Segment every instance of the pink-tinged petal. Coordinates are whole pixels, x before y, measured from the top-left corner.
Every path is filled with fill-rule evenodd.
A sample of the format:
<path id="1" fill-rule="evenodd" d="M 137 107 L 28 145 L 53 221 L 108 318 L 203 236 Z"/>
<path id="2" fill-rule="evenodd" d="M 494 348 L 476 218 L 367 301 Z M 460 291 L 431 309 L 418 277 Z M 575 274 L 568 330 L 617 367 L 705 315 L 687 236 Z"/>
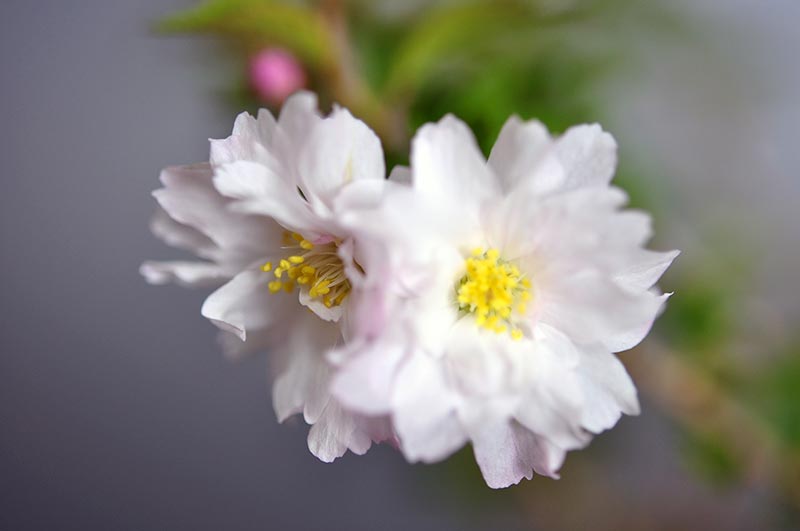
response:
<path id="1" fill-rule="evenodd" d="M 447 115 L 437 123 L 423 125 L 412 140 L 411 156 L 414 188 L 431 200 L 441 202 L 442 208 L 450 205 L 454 208 L 476 210 L 483 201 L 500 195 L 501 191 L 499 182 L 487 164 L 469 128 L 461 121 L 451 115 Z"/>
<path id="2" fill-rule="evenodd" d="M 456 412 L 457 397 L 450 392 L 444 380 L 444 376 L 438 363 L 424 354 L 416 354 L 404 363 L 397 375 L 392 402 L 394 425 L 401 442 L 402 451 L 409 461 L 434 462 L 445 458 L 462 446 L 467 440 L 466 434 L 457 417 Z"/>
<path id="3" fill-rule="evenodd" d="M 330 355 L 331 359 L 344 360 L 336 372 L 331 383 L 331 393 L 349 409 L 368 415 L 388 414 L 391 410 L 392 392 L 396 375 L 405 352 L 402 344 L 397 342 L 371 342 L 361 346 L 351 344 Z"/>
<path id="4" fill-rule="evenodd" d="M 146 261 L 140 267 L 140 273 L 144 276 L 148 283 L 158 285 L 174 282 L 187 287 L 212 286 L 217 286 L 231 279 L 231 273 L 225 270 L 216 264 L 204 262 L 170 261 Z"/>
<path id="5" fill-rule="evenodd" d="M 559 164 L 547 164 L 546 155 L 552 150 L 554 142 L 546 128 L 541 122 L 534 120 L 524 122 L 517 116 L 512 116 L 505 123 L 492 149 L 488 162 L 500 180 L 506 193 L 520 186 L 530 190 L 551 190 L 564 181 L 563 167 Z"/>
<path id="6" fill-rule="evenodd" d="M 530 432 L 515 423 L 497 423 L 470 427 L 470 435 L 476 460 L 488 486 L 496 489 L 505 488 L 518 483 L 524 478 L 531 479 L 534 472 L 557 479 L 557 472 L 564 460 L 565 450 Z"/>

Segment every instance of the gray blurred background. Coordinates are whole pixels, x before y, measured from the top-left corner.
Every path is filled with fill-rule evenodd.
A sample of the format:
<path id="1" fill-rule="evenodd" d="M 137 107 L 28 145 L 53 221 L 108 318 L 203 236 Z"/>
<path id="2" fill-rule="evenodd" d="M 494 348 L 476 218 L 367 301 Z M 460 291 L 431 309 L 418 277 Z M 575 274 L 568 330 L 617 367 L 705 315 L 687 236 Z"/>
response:
<path id="1" fill-rule="evenodd" d="M 155 38 L 148 31 L 151 22 L 190 3 L 175 0 L 105 1 L 4 0 L 0 6 L 0 156 L 3 188 L 0 197 L 0 279 L 0 529 L 498 529 L 576 527 L 587 524 L 554 516 L 545 496 L 519 507 L 520 488 L 486 493 L 480 504 L 440 478 L 448 465 L 409 465 L 392 449 L 378 446 L 361 458 L 348 455 L 331 465 L 320 463 L 305 448 L 306 427 L 299 420 L 278 426 L 270 404 L 264 356 L 232 364 L 219 355 L 214 329 L 198 315 L 204 292 L 146 286 L 136 271 L 141 260 L 171 256 L 147 229 L 159 168 L 207 159 L 207 137 L 226 137 L 236 113 L 218 102 L 227 75 L 214 46 L 202 39 Z M 657 161 L 674 182 L 669 186 L 681 218 L 663 222 L 661 240 L 673 247 L 714 248 L 715 241 L 697 241 L 694 224 L 712 222 L 720 231 L 737 230 L 763 258 L 749 285 L 749 303 L 778 313 L 773 326 L 788 326 L 800 313 L 797 287 L 800 189 L 797 125 L 800 121 L 799 4 L 793 0 L 684 0 L 686 13 L 710 29 L 705 48 L 653 43 L 643 36 L 640 50 L 648 65 L 639 77 L 606 89 L 618 120 L 606 126 L 618 137 L 624 155 L 638 150 Z M 598 438 L 587 450 L 569 457 L 559 482 L 536 477 L 537 489 L 580 494 L 580 478 L 570 475 L 572 461 L 585 463 L 580 471 L 607 477 L 608 490 L 580 496 L 595 502 L 598 511 L 625 513 L 643 528 L 751 528 L 779 526 L 771 517 L 774 501 L 756 488 L 715 488 L 692 479 L 671 447 L 675 434 L 645 398 L 642 417 L 623 419 L 617 429 Z M 631 499 L 663 500 L 657 515 L 629 503 Z M 480 482 L 475 468 L 463 473 L 464 482 Z"/>

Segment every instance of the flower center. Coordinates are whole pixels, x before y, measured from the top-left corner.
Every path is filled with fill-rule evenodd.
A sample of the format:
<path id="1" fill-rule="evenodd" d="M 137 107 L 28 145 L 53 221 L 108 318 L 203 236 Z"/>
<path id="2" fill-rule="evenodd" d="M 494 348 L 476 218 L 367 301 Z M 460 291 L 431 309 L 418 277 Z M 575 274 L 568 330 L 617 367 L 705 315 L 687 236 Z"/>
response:
<path id="1" fill-rule="evenodd" d="M 507 332 L 517 341 L 523 337 L 522 331 L 514 325 L 514 314 L 525 314 L 527 301 L 531 298 L 531 284 L 515 265 L 501 259 L 497 249 L 489 249 L 475 248 L 470 257 L 465 260 L 466 272 L 459 282 L 456 289 L 457 301 L 461 312 L 473 314 L 477 325 L 500 334 Z"/>
<path id="2" fill-rule="evenodd" d="M 335 241 L 316 245 L 307 240 L 301 234 L 284 232 L 284 248 L 289 256 L 280 260 L 274 271 L 272 262 L 265 263 L 261 269 L 265 272 L 272 272 L 274 279 L 268 283 L 269 292 L 276 293 L 282 290 L 291 293 L 296 287 L 307 288 L 310 298 L 321 300 L 324 305 L 329 308 L 340 305 L 348 295 L 351 289 L 351 285 L 344 272 L 344 266 L 337 252 L 338 245 Z"/>

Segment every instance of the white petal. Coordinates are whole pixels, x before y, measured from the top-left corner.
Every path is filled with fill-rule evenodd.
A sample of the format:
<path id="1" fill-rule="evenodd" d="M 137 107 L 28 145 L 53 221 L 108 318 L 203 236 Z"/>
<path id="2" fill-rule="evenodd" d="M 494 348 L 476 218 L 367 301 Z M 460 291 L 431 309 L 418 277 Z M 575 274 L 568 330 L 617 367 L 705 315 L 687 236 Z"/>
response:
<path id="1" fill-rule="evenodd" d="M 467 209 L 476 208 L 482 201 L 500 195 L 500 184 L 487 164 L 469 128 L 461 121 L 451 115 L 447 115 L 436 124 L 427 124 L 419 129 L 412 142 L 411 160 L 413 172 L 414 188 L 432 200 L 441 202 L 442 206 L 451 205 Z"/>
<path id="2" fill-rule="evenodd" d="M 213 174 L 208 164 L 167 168 L 161 172 L 161 179 L 165 187 L 152 193 L 159 203 L 170 216 L 179 223 L 192 227 L 206 236 L 220 248 L 217 260 L 244 267 L 265 254 L 265 249 L 271 248 L 271 244 L 280 239 L 280 232 L 274 222 L 262 217 L 250 216 L 235 212 L 230 209 L 230 200 L 221 195 L 214 186 L 212 179 Z"/>
<path id="3" fill-rule="evenodd" d="M 310 451 L 323 462 L 331 462 L 340 457 L 347 451 L 348 445 L 355 430 L 354 416 L 345 411 L 336 403 L 332 402 L 328 406 L 316 424 L 311 427 L 308 437 L 308 446 Z"/>
<path id="4" fill-rule="evenodd" d="M 391 400 L 395 377 L 404 354 L 403 344 L 383 342 L 372 342 L 361 348 L 351 344 L 348 352 L 331 353 L 333 358 L 347 358 L 336 372 L 331 385 L 331 392 L 348 408 L 368 415 L 387 414 L 391 411 Z"/>
<path id="5" fill-rule="evenodd" d="M 340 216 L 350 211 L 363 209 L 367 209 L 379 207 L 384 195 L 386 188 L 389 184 L 384 180 L 371 179 L 367 180 L 354 181 L 343 187 L 331 202 L 332 209 Z"/>
<path id="6" fill-rule="evenodd" d="M 277 375 L 273 386 L 273 406 L 280 423 L 295 413 L 303 412 L 306 422 L 315 423 L 330 400 L 329 385 L 331 369 L 325 357 L 326 352 L 336 347 L 340 339 L 340 332 L 335 325 L 323 321 L 303 309 L 295 299 L 292 303 L 292 318 L 284 324 L 282 330 L 274 330 L 285 340 L 271 348 L 273 374 Z"/>
<path id="7" fill-rule="evenodd" d="M 566 174 L 564 189 L 571 189 L 606 185 L 610 183 L 616 168 L 617 160 L 617 144 L 613 137 L 607 133 L 597 124 L 573 126 L 557 141 L 555 150 L 558 158 L 565 170 Z"/>
<path id="8" fill-rule="evenodd" d="M 579 274 L 564 277 L 560 282 L 552 282 L 544 289 L 537 292 L 542 313 L 540 320 L 567 334 L 575 342 L 581 344 L 600 343 L 614 353 L 632 348 L 646 336 L 668 296 L 648 292 L 633 294 L 618 286 L 615 282 L 596 272 L 587 271 Z"/>
<path id="9" fill-rule="evenodd" d="M 217 245 L 205 235 L 194 228 L 176 221 L 162 208 L 158 208 L 156 213 L 151 220 L 150 228 L 154 235 L 163 241 L 169 246 L 181 249 L 189 250 L 202 257 L 211 259 L 219 255 Z"/>
<path id="10" fill-rule="evenodd" d="M 233 203 L 233 209 L 240 212 L 271 217 L 283 226 L 304 234 L 309 234 L 322 230 L 319 222 L 309 209 L 307 204 L 293 186 L 263 165 L 247 161 L 239 161 L 221 166 L 215 171 L 214 184 L 221 194 L 241 201 Z"/>
<path id="11" fill-rule="evenodd" d="M 344 184 L 364 180 L 373 180 L 382 182 L 385 178 L 385 168 L 380 140 L 368 126 L 355 118 L 346 109 L 336 109 L 329 117 L 319 122 L 311 132 L 308 141 L 303 146 L 298 163 L 298 168 L 300 179 L 299 185 L 308 199 L 316 207 L 332 207 L 333 200 Z"/>
<path id="12" fill-rule="evenodd" d="M 299 303 L 307 308 L 311 311 L 319 318 L 325 321 L 331 322 L 335 322 L 339 321 L 343 314 L 344 306 L 341 305 L 328 307 L 318 298 L 312 298 L 309 293 L 309 289 L 301 289 L 299 295 Z"/>
<path id="13" fill-rule="evenodd" d="M 394 424 L 401 442 L 403 453 L 409 461 L 418 461 L 433 462 L 445 458 L 466 443 L 466 435 L 455 413 L 457 399 L 446 387 L 441 368 L 436 361 L 429 358 L 426 354 L 421 353 L 411 357 L 402 367 L 398 373 L 393 395 Z"/>
<path id="14" fill-rule="evenodd" d="M 615 279 L 620 285 L 634 292 L 651 289 L 657 281 L 680 253 L 680 251 L 660 252 L 641 250 L 640 253 L 641 258 L 635 262 L 629 264 L 627 268 L 616 274 Z"/>
<path id="15" fill-rule="evenodd" d="M 236 335 L 244 342 L 248 328 L 258 329 L 269 325 L 282 314 L 281 303 L 286 304 L 284 293 L 273 294 L 269 292 L 267 285 L 271 277 L 259 270 L 245 270 L 237 275 L 230 281 L 211 294 L 205 301 L 201 310 L 202 315 L 210 320 L 219 327 Z"/>
<path id="16" fill-rule="evenodd" d="M 388 181 L 403 185 L 412 185 L 412 173 L 409 167 L 400 165 L 393 167 L 388 178 Z"/>
<path id="17" fill-rule="evenodd" d="M 217 337 L 217 341 L 226 357 L 234 361 L 239 360 L 250 354 L 257 353 L 262 353 L 268 351 L 278 338 L 276 337 L 275 330 L 276 326 L 271 326 L 259 329 L 252 328 L 248 329 L 245 341 L 243 341 L 236 335 L 224 330 L 220 330 Z"/>
<path id="18" fill-rule="evenodd" d="M 273 157 L 269 150 L 276 126 L 275 120 L 269 111 L 261 109 L 258 114 L 258 119 L 245 112 L 241 113 L 236 118 L 232 134 L 228 138 L 219 140 L 210 140 L 211 147 L 210 152 L 210 163 L 214 166 L 241 160 L 255 161 L 266 164 L 273 164 Z"/>
<path id="19" fill-rule="evenodd" d="M 508 193 L 522 183 L 525 187 L 537 188 L 536 180 L 546 181 L 538 184 L 539 188 L 551 189 L 563 180 L 563 171 L 560 165 L 556 165 L 549 171 L 540 166 L 543 162 L 546 155 L 553 145 L 553 141 L 545 126 L 541 122 L 534 120 L 523 123 L 518 116 L 512 116 L 505 123 L 492 149 L 488 162 L 502 182 L 504 190 Z"/>
<path id="20" fill-rule="evenodd" d="M 140 272 L 149 283 L 158 285 L 173 282 L 189 287 L 202 286 L 217 286 L 230 279 L 232 275 L 216 264 L 204 262 L 170 261 L 161 262 L 155 261 L 147 261 L 141 265 Z"/>
<path id="21" fill-rule="evenodd" d="M 322 118 L 317 110 L 317 96 L 309 91 L 299 91 L 289 97 L 282 106 L 278 120 L 279 129 L 284 136 L 284 140 L 288 141 L 288 145 L 276 145 L 278 151 L 295 149 L 306 139 L 309 132 Z"/>
<path id="22" fill-rule="evenodd" d="M 578 190 L 541 197 L 528 190 L 518 190 L 500 202 L 487 205 L 484 214 L 485 224 L 491 245 L 501 250 L 503 256 L 510 260 L 533 255 L 540 266 L 552 267 L 557 261 L 579 257 L 582 263 L 585 257 L 594 260 L 595 251 L 617 240 L 624 240 L 634 247 L 640 244 L 639 238 L 650 235 L 649 217 L 640 216 L 638 212 L 626 212 L 620 213 L 616 210 L 628 200 L 626 194 L 617 188 L 595 188 Z M 618 249 L 621 244 L 615 243 L 614 251 Z"/>
<path id="23" fill-rule="evenodd" d="M 386 419 L 370 419 L 356 415 L 348 411 L 335 401 L 331 401 L 317 423 L 313 425 L 309 432 L 308 443 L 310 451 L 323 462 L 331 462 L 345 453 L 348 449 L 358 455 L 363 455 L 370 447 L 373 440 L 380 441 L 386 438 L 390 430 Z"/>
<path id="24" fill-rule="evenodd" d="M 578 372 L 583 382 L 582 386 L 585 397 L 585 406 L 582 417 L 582 425 L 595 434 L 615 426 L 622 413 L 630 415 L 638 415 L 640 411 L 636 389 L 630 377 L 622 364 L 616 356 L 608 352 L 598 349 L 593 349 L 584 353 Z"/>
<path id="25" fill-rule="evenodd" d="M 532 378 L 527 387 L 527 391 L 518 406 L 514 416 L 526 428 L 565 449 L 574 449 L 583 447 L 592 438 L 580 428 L 581 415 L 585 404 L 581 378 L 575 372 L 581 355 L 566 337 L 551 329 L 547 333 L 547 339 L 535 341 L 538 354 L 533 363 Z M 540 324 L 536 329 L 539 334 L 544 327 Z"/>

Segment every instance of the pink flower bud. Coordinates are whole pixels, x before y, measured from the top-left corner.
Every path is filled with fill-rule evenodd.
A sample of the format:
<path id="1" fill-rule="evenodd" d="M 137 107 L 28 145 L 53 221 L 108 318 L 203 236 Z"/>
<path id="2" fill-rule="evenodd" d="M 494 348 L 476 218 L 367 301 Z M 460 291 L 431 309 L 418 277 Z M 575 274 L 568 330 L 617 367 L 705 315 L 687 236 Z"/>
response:
<path id="1" fill-rule="evenodd" d="M 306 82 L 306 74 L 298 60 L 288 51 L 278 48 L 269 48 L 261 51 L 252 58 L 250 64 L 250 80 L 253 88 L 261 99 L 271 104 L 279 105 L 292 93 L 305 86 Z"/>

